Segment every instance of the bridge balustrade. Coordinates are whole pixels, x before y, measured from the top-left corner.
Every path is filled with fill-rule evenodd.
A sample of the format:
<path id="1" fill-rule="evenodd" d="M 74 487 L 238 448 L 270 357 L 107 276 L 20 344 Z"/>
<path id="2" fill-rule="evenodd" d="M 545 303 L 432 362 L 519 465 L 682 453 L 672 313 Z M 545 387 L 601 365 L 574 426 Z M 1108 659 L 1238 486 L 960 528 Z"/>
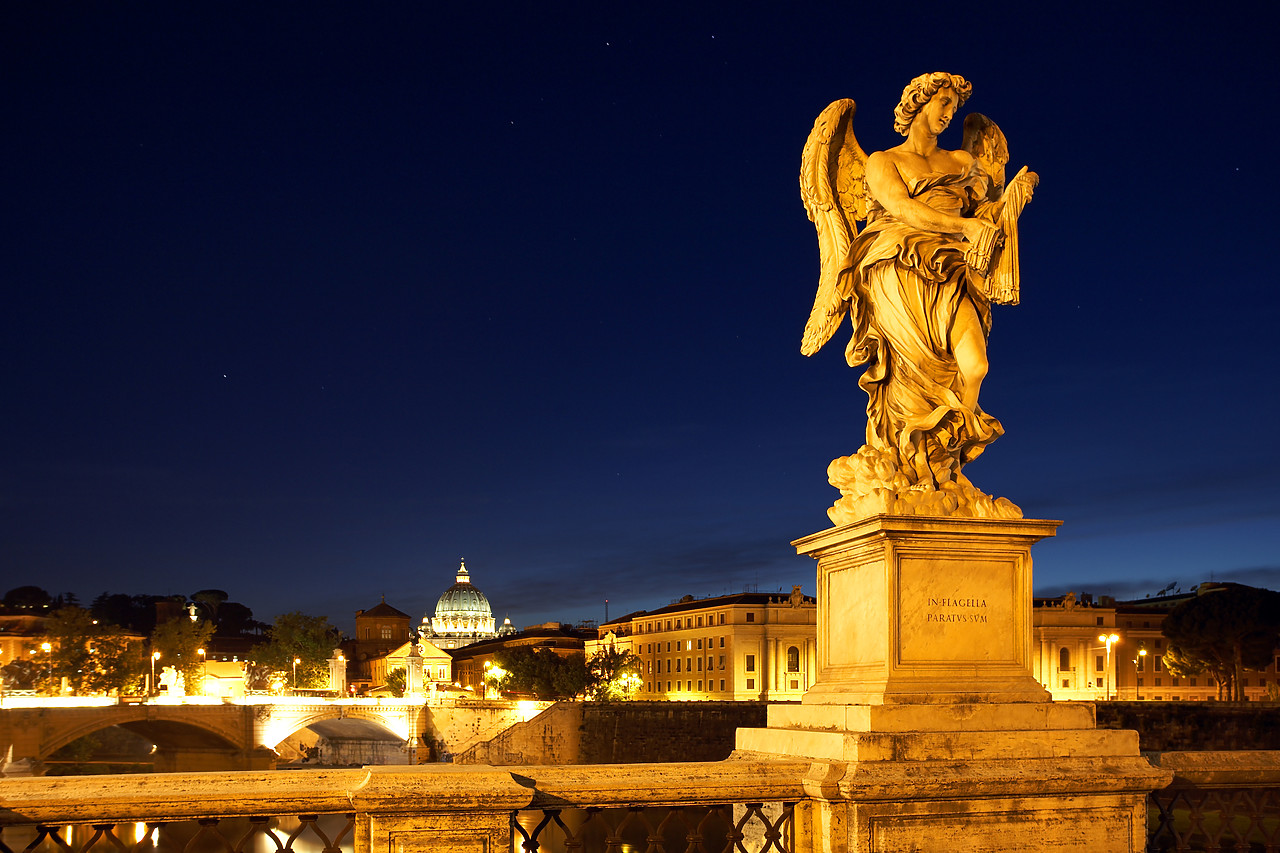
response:
<path id="1" fill-rule="evenodd" d="M 804 782 L 817 771 L 806 762 L 734 758 L 726 761 L 655 764 L 506 767 L 434 765 L 333 770 L 31 778 L 0 781 L 0 853 L 408 853 L 447 849 L 523 853 L 703 851 L 707 853 L 807 853 L 820 848 L 808 834 Z M 1267 852 L 1280 850 L 1280 753 L 1270 752 L 1164 753 L 1158 761 L 1175 772 L 1173 783 L 1150 797 L 1148 851 Z"/>
<path id="2" fill-rule="evenodd" d="M 803 783 L 807 762 L 733 760 L 721 762 L 517 767 L 431 765 L 334 770 L 29 778 L 0 781 L 0 853 L 405 853 L 450 849 L 555 853 L 578 850 L 731 853 L 793 853 L 810 847 L 797 841 L 796 808 L 804 799 Z"/>

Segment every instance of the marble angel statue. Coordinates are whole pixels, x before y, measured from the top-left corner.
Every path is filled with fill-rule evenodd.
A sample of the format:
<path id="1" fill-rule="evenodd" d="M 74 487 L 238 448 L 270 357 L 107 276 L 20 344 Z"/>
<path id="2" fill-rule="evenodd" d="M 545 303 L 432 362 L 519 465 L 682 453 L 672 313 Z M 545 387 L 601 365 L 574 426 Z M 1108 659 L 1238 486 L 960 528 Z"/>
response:
<path id="1" fill-rule="evenodd" d="M 894 114 L 894 127 L 907 141 L 895 147 L 866 156 L 851 129 L 856 103 L 847 99 L 834 102 L 818 117 L 804 149 L 800 179 L 802 196 L 819 241 L 821 265 L 817 296 L 802 339 L 802 353 L 811 356 L 833 337 L 847 314 L 853 327 L 845 358 L 852 367 L 866 367 L 858 383 L 869 394 L 865 444 L 855 455 L 833 460 L 828 477 L 843 495 L 827 513 L 836 525 L 880 514 L 1017 518 L 1022 512 L 1007 499 L 994 499 L 974 487 L 960 471 L 1004 431 L 1000 422 L 979 407 L 979 392 L 987 371 L 987 339 L 991 324 L 991 302 L 1017 304 L 1019 291 L 1017 221 L 1039 178 L 1025 168 L 1006 184 L 1007 143 L 998 127 L 983 115 L 972 114 L 965 120 L 963 150 L 940 149 L 937 141 L 973 88 L 962 76 L 939 72 L 919 76 L 906 87 Z"/>

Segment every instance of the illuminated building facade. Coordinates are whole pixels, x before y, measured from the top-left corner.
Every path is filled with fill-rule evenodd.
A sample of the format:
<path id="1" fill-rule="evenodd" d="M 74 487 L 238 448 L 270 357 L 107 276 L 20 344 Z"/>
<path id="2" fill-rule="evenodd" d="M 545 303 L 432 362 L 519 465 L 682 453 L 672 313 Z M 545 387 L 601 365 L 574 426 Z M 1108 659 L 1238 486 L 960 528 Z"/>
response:
<path id="1" fill-rule="evenodd" d="M 1173 677 L 1162 660 L 1169 644 L 1161 631 L 1163 620 L 1174 606 L 1196 594 L 1190 593 L 1119 602 L 1108 596 L 1069 593 L 1055 598 L 1035 598 L 1033 605 L 1033 676 L 1058 700 L 1182 701 L 1197 702 L 1218 700 L 1218 682 L 1211 676 Z M 1275 656 L 1265 671 L 1244 671 L 1242 686 L 1249 701 L 1273 701 L 1280 692 L 1280 674 Z M 1117 638 L 1108 645 L 1105 638 L 1113 637 Z"/>
<path id="2" fill-rule="evenodd" d="M 342 651 L 348 661 L 347 674 L 349 683 L 359 690 L 382 682 L 374 681 L 373 670 L 375 663 L 394 650 L 406 644 L 409 640 L 412 617 L 387 604 L 384 599 L 371 609 L 356 611 L 356 637 L 343 644 Z"/>
<path id="3" fill-rule="evenodd" d="M 816 679 L 816 600 L 795 587 L 789 596 L 782 593 L 745 593 L 700 599 L 689 596 L 656 611 L 636 613 L 600 627 L 600 638 L 606 641 L 610 633 L 616 645 L 625 646 L 639 659 L 642 684 L 635 700 L 729 700 L 798 701 Z"/>

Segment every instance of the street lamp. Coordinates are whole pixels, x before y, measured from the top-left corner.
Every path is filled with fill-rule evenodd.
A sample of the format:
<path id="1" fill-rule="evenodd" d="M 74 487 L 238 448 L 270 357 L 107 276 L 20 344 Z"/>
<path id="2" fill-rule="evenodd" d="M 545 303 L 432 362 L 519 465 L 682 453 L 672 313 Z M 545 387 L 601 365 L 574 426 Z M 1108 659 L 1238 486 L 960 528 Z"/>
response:
<path id="1" fill-rule="evenodd" d="M 46 679 L 51 681 L 51 652 L 52 646 L 48 641 L 42 643 L 40 647 L 46 654 Z"/>
<path id="2" fill-rule="evenodd" d="M 1105 675 L 1106 683 L 1104 698 L 1109 700 L 1111 689 L 1111 647 L 1121 639 L 1115 632 L 1108 635 L 1100 635 L 1098 640 L 1105 644 L 1106 654 Z"/>
<path id="3" fill-rule="evenodd" d="M 150 658 L 151 664 L 151 679 L 150 679 L 148 695 L 151 696 L 155 695 L 156 691 L 155 678 L 156 680 L 155 669 L 155 662 L 161 657 L 161 653 L 158 651 L 153 651 Z"/>
<path id="4" fill-rule="evenodd" d="M 207 676 L 206 651 L 204 648 L 198 648 L 196 653 L 200 656 L 202 664 L 200 695 L 206 695 L 205 684 Z"/>
<path id="5" fill-rule="evenodd" d="M 300 658 L 296 657 L 292 660 L 293 670 L 293 689 L 296 690 L 297 688 L 297 677 L 296 673 L 297 669 L 297 666 L 300 662 Z"/>

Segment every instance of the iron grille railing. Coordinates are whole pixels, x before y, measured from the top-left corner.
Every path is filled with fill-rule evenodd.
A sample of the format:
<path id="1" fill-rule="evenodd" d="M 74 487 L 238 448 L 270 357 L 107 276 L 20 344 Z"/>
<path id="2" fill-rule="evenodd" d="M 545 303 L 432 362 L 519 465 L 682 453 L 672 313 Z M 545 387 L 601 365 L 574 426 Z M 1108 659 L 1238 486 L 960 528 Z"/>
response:
<path id="1" fill-rule="evenodd" d="M 1273 787 L 1210 788 L 1171 786 L 1152 793 L 1148 800 L 1148 853 L 1217 853 L 1224 850 L 1233 853 L 1280 853 L 1280 789 Z"/>
<path id="2" fill-rule="evenodd" d="M 794 832 L 794 802 L 661 807 L 637 806 L 614 808 L 533 809 L 516 812 L 512 820 L 513 853 L 709 853 L 795 853 Z"/>
<path id="3" fill-rule="evenodd" d="M 24 826 L 0 827 L 0 853 L 353 853 L 355 814 L 339 815 L 301 815 L 294 817 L 269 817 L 265 816 L 128 823 L 102 823 L 55 826 L 41 824 Z"/>

